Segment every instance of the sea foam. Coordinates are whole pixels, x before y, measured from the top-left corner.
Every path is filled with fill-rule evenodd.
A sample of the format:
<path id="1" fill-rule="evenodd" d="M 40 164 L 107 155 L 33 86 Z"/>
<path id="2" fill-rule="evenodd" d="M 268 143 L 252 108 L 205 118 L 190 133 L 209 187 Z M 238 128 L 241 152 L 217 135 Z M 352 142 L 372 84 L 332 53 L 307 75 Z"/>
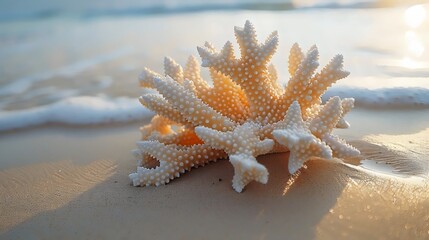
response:
<path id="1" fill-rule="evenodd" d="M 148 118 L 154 115 L 152 112 L 141 106 L 137 98 L 119 98 L 111 99 L 104 97 L 79 96 L 68 98 L 52 104 L 36 107 L 24 110 L 8 111 L 4 111 L 0 112 L 0 131 L 4 131 L 51 123 L 56 123 L 72 125 L 86 125 L 103 123 L 130 122 Z"/>
<path id="2" fill-rule="evenodd" d="M 371 89 L 341 86 L 331 88 L 323 97 L 324 102 L 332 96 L 338 96 L 342 98 L 350 97 L 355 98 L 355 107 L 375 109 L 412 109 L 429 108 L 429 89 L 425 88 L 411 87 L 382 88 L 376 89 Z"/>

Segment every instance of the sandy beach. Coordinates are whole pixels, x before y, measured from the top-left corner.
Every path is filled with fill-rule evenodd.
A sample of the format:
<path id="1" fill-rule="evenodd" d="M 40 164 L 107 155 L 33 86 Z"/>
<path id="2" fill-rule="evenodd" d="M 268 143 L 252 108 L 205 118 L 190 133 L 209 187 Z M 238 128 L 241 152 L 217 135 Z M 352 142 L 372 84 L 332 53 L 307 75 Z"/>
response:
<path id="1" fill-rule="evenodd" d="M 58 2 L 52 3 L 52 9 L 34 6 L 34 12 L 20 12 L 20 6 L 11 5 L 11 12 L 0 11 L 0 239 L 429 239 L 429 50 L 429 5 L 412 5 L 419 1 L 397 6 L 397 1 L 333 1 L 342 4 L 324 5 L 327 1 L 290 1 L 282 5 L 265 5 L 255 0 L 246 5 L 239 1 L 221 5 L 205 5 L 200 1 L 190 1 L 185 7 L 165 1 L 129 1 L 128 5 L 92 5 L 83 0 L 57 7 Z M 170 56 L 183 65 L 189 55 L 199 55 L 195 48 L 209 41 L 218 48 L 231 39 L 235 49 L 233 26 L 242 26 L 247 19 L 253 22 L 261 38 L 278 29 L 280 44 L 272 61 L 276 66 L 280 84 L 284 86 L 289 78 L 287 63 L 289 49 L 297 41 L 305 51 L 315 43 L 320 50 L 320 69 L 336 54 L 344 55 L 344 68 L 351 72 L 350 76 L 337 82 L 322 99 L 326 101 L 330 96 L 355 97 L 355 108 L 345 117 L 351 127 L 333 131 L 361 151 L 361 157 L 327 161 L 310 161 L 294 175 L 289 174 L 288 165 L 289 153 L 263 155 L 256 159 L 268 169 L 270 179 L 266 185 L 252 181 L 241 194 L 230 186 L 235 171 L 227 159 L 191 171 L 163 186 L 155 187 L 133 187 L 128 174 L 136 171 L 136 161 L 131 153 L 141 136 L 138 128 L 148 123 L 153 114 L 139 104 L 138 97 L 143 93 L 136 80 L 145 66 L 162 73 L 163 56 Z M 208 80 L 209 72 L 205 68 L 201 75 Z"/>
<path id="2" fill-rule="evenodd" d="M 268 184 L 251 183 L 243 193 L 237 194 L 230 186 L 233 173 L 233 167 L 225 160 L 192 171 L 164 186 L 158 187 L 131 187 L 128 175 L 136 166 L 129 149 L 139 137 L 138 125 L 91 127 L 81 129 L 54 126 L 2 134 L 0 140 L 2 159 L 0 176 L 1 188 L 1 239 L 122 239 L 141 238 L 172 239 L 331 239 L 339 236 L 350 239 L 426 239 L 429 235 L 429 203 L 427 171 L 412 171 L 418 162 L 427 168 L 429 129 L 425 118 L 413 118 L 417 122 L 411 125 L 401 124 L 393 133 L 381 128 L 374 134 L 365 133 L 365 125 L 358 124 L 357 118 L 363 115 L 372 120 L 373 126 L 385 125 L 387 129 L 393 130 L 393 126 L 386 126 L 389 113 L 363 111 L 347 119 L 354 124 L 353 129 L 358 133 L 347 137 L 373 164 L 360 165 L 358 160 L 350 159 L 343 163 L 311 161 L 297 174 L 291 177 L 287 170 L 288 154 L 265 155 L 258 159 L 267 167 L 270 173 Z M 412 112 L 401 112 L 402 120 L 406 121 Z M 397 161 L 402 161 L 399 167 L 394 168 Z M 429 114 L 426 110 L 418 114 Z"/>

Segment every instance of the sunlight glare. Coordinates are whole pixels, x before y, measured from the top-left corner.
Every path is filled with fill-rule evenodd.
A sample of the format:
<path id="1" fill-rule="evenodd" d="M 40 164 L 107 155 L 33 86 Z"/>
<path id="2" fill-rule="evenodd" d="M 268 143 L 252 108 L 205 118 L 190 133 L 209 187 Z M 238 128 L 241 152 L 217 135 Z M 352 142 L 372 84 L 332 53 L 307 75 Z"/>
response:
<path id="1" fill-rule="evenodd" d="M 423 44 L 422 42 L 416 34 L 415 32 L 411 31 L 407 31 L 405 35 L 406 40 L 407 44 L 408 51 L 415 56 L 418 57 L 422 56 L 423 53 L 425 49 Z"/>
<path id="2" fill-rule="evenodd" d="M 408 8 L 407 8 L 404 14 L 404 18 L 405 22 L 409 27 L 416 28 L 420 26 L 424 21 L 426 18 L 426 10 L 424 6 L 422 5 L 414 5 Z"/>
<path id="3" fill-rule="evenodd" d="M 300 175 L 301 173 L 301 171 L 299 170 L 297 171 L 293 174 L 292 174 L 286 183 L 285 188 L 284 186 L 283 194 L 281 195 L 285 196 L 291 187 L 295 182 Z M 303 168 L 306 169 L 306 167 L 304 164 Z"/>

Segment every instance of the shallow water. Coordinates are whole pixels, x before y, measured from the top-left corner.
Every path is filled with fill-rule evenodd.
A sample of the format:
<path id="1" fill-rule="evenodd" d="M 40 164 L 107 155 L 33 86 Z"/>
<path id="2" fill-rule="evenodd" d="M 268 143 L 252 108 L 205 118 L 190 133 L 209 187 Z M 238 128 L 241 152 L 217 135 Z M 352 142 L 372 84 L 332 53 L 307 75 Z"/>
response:
<path id="1" fill-rule="evenodd" d="M 202 45 L 207 39 L 219 48 L 228 40 L 233 40 L 233 26 L 241 26 L 247 18 L 253 22 L 261 38 L 278 29 L 281 44 L 272 62 L 277 66 L 282 85 L 287 82 L 287 53 L 294 42 L 300 43 L 304 50 L 315 44 L 319 47 L 321 68 L 338 52 L 344 55 L 346 69 L 352 73 L 349 77 L 338 82 L 324 98 L 334 95 L 355 97 L 357 107 L 384 109 L 429 108 L 429 52 L 426 48 L 429 44 L 429 10 L 429 5 L 419 5 L 411 7 L 381 8 L 299 9 L 285 11 L 231 11 L 199 12 L 183 14 L 176 13 L 164 15 L 124 15 L 118 16 L 104 15 L 92 18 L 61 16 L 43 19 L 0 22 L 0 123 L 2 130 L 41 124 L 51 121 L 63 123 L 61 119 L 39 114 L 41 105 L 54 115 L 69 116 L 69 107 L 57 107 L 65 102 L 73 109 L 85 108 L 78 103 L 81 96 L 92 96 L 95 103 L 102 101 L 115 105 L 118 97 L 128 97 L 131 105 L 136 106 L 141 91 L 137 86 L 137 76 L 145 66 L 158 71 L 162 70 L 163 56 L 171 56 L 183 64 L 189 54 L 197 55 L 196 46 Z M 65 123 L 80 124 L 94 123 L 98 119 L 92 114 L 78 116 L 88 121 L 70 120 Z M 135 108 L 129 111 L 132 122 L 142 114 Z M 97 111 L 102 115 L 107 115 L 113 109 L 100 107 Z M 107 117 L 100 117 L 99 122 L 118 121 Z M 16 125 L 9 123 L 18 122 L 26 115 L 26 121 Z"/>

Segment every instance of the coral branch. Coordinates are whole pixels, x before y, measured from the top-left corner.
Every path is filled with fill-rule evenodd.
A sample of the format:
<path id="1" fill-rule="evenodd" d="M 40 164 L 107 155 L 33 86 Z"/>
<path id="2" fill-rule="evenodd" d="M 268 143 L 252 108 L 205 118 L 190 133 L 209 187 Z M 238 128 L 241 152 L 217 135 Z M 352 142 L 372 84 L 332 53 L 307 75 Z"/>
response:
<path id="1" fill-rule="evenodd" d="M 193 81 L 194 84 L 198 92 L 204 91 L 205 90 L 209 88 L 209 86 L 206 81 L 203 80 L 200 73 L 200 65 L 196 58 L 194 56 L 190 56 L 188 59 L 184 72 L 184 78 Z"/>
<path id="2" fill-rule="evenodd" d="M 159 165 L 154 168 L 138 167 L 136 173 L 133 173 L 129 176 L 132 180 L 134 186 L 148 186 L 153 185 L 157 186 L 165 184 L 189 170 L 193 167 L 203 166 L 211 161 L 215 161 L 226 156 L 224 152 L 219 150 L 215 150 L 206 145 L 195 145 L 188 147 L 180 148 L 175 145 L 168 145 L 155 141 L 143 141 L 138 143 L 138 146 L 141 152 L 146 153 L 152 157 L 159 161 Z"/>
<path id="3" fill-rule="evenodd" d="M 301 63 L 303 58 L 304 58 L 304 55 L 301 49 L 297 43 L 295 43 L 292 47 L 290 51 L 289 60 L 289 65 L 288 69 L 291 76 L 294 76 L 296 71 Z"/>
<path id="4" fill-rule="evenodd" d="M 145 106 L 149 109 L 168 119 L 169 119 L 174 122 L 183 124 L 184 125 L 191 125 L 188 121 L 182 114 L 182 113 L 177 110 L 162 97 L 161 95 L 157 94 L 148 94 L 141 96 L 139 99 L 141 104 Z"/>
<path id="5" fill-rule="evenodd" d="M 284 120 L 286 125 L 284 129 L 277 129 L 272 132 L 275 140 L 289 149 L 290 153 L 288 167 L 291 174 L 295 173 L 298 169 L 302 167 L 303 163 L 311 158 L 317 158 L 332 159 L 332 153 L 330 148 L 320 140 L 313 135 L 311 133 L 307 128 L 301 116 L 302 116 L 300 107 L 297 101 L 295 101 L 288 110 Z"/>
<path id="6" fill-rule="evenodd" d="M 217 112 L 198 98 L 191 92 L 186 90 L 183 86 L 176 82 L 168 76 L 164 79 L 155 79 L 154 83 L 156 88 L 172 106 L 183 114 L 189 122 L 190 122 L 195 126 L 205 126 L 225 131 L 233 128 L 236 124 L 231 120 L 227 117 Z"/>
<path id="7" fill-rule="evenodd" d="M 257 156 L 269 153 L 290 151 L 288 167 L 292 175 L 310 159 L 321 159 L 344 158 L 358 155 L 359 151 L 332 133 L 334 128 L 347 128 L 351 125 L 344 120 L 345 115 L 353 108 L 354 100 L 350 98 L 342 99 L 333 96 L 326 104 L 322 105 L 321 96 L 330 85 L 349 74 L 343 70 L 343 57 L 337 54 L 317 75 L 319 52 L 316 46 L 311 47 L 305 55 L 297 43 L 290 50 L 288 69 L 291 77 L 285 89 L 279 85 L 277 71 L 269 62 L 278 47 L 278 35 L 276 31 L 269 35 L 263 43 L 258 43 L 255 28 L 248 20 L 243 28 L 236 27 L 234 31 L 240 50 L 240 58 L 236 57 L 231 42 L 227 42 L 219 52 L 208 42 L 197 48 L 202 61 L 202 66 L 207 67 L 213 80 L 213 87 L 202 79 L 198 61 L 191 55 L 183 69 L 173 58 L 164 58 L 164 77 L 146 68 L 139 77 L 141 87 L 157 89 L 158 94 L 145 94 L 140 99 L 142 104 L 157 114 L 148 125 L 141 128 L 143 141 L 138 143 L 139 149 L 132 152 L 138 160 L 138 171 L 129 175 L 135 186 L 162 185 L 193 167 L 197 167 L 227 156 L 234 169 L 232 188 L 239 193 L 252 181 L 267 183 L 269 174 L 264 165 L 257 162 Z"/>
<path id="8" fill-rule="evenodd" d="M 268 171 L 264 166 L 258 163 L 255 157 L 262 154 L 268 153 L 274 147 L 274 141 L 270 139 L 260 140 L 258 135 L 259 127 L 257 124 L 251 123 L 246 123 L 237 127 L 232 131 L 222 132 L 203 127 L 198 127 L 195 129 L 196 133 L 205 143 L 214 148 L 224 150 L 230 157 L 230 161 L 234 167 L 235 172 L 233 180 L 233 188 L 240 193 L 244 187 L 250 182 L 254 180 L 265 184 L 268 179 Z"/>
<path id="9" fill-rule="evenodd" d="M 184 75 L 182 67 L 174 60 L 173 59 L 169 57 L 165 57 L 164 62 L 165 75 L 170 77 L 179 83 L 183 83 L 184 79 Z"/>

